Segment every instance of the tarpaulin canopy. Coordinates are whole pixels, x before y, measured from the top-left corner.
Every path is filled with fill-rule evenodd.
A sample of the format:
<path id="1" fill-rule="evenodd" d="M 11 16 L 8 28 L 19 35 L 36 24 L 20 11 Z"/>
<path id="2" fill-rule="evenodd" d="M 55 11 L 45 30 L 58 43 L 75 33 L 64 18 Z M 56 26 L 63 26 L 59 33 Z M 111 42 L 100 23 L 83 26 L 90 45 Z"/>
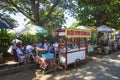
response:
<path id="1" fill-rule="evenodd" d="M 0 28 L 3 29 L 9 29 L 14 28 L 14 27 L 13 23 L 6 20 L 2 18 L 0 18 Z"/>
<path id="2" fill-rule="evenodd" d="M 99 32 L 112 32 L 113 31 L 112 28 L 109 27 L 105 25 L 103 25 L 97 28 L 98 33 Z"/>
<path id="3" fill-rule="evenodd" d="M 27 26 L 19 27 L 17 28 L 16 31 L 17 34 L 29 34 L 33 35 L 38 34 L 48 34 L 48 33 L 43 27 L 35 25 L 25 25 Z"/>
<path id="4" fill-rule="evenodd" d="M 90 28 L 86 26 L 78 26 L 75 28 L 79 29 L 88 30 L 90 30 Z"/>

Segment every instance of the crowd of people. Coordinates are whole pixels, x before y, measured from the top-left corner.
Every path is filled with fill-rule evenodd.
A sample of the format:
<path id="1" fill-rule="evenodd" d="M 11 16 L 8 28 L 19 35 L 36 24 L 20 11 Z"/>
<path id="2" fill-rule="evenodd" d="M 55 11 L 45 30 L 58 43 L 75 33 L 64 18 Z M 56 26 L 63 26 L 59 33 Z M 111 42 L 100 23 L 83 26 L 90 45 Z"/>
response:
<path id="1" fill-rule="evenodd" d="M 20 64 L 25 64 L 30 62 L 34 62 L 35 57 L 37 56 L 36 52 L 36 48 L 40 48 L 44 49 L 44 53 L 55 53 L 55 51 L 58 51 L 58 45 L 57 41 L 54 43 L 50 42 L 46 40 L 44 40 L 44 43 L 38 41 L 34 43 L 30 41 L 30 43 L 29 41 L 27 45 L 23 45 L 22 41 L 19 36 L 17 37 L 15 37 L 17 38 L 12 41 L 12 44 L 13 48 L 12 46 L 13 52 L 13 56 L 15 61 L 16 61 Z"/>
<path id="2" fill-rule="evenodd" d="M 23 45 L 22 41 L 19 36 L 17 37 L 12 42 L 13 56 L 15 61 L 19 62 L 20 64 L 23 63 L 25 64 L 29 62 L 34 62 L 34 60 L 36 56 L 40 56 L 41 58 L 41 55 L 37 54 L 38 52 L 37 53 L 37 48 L 41 48 L 44 49 L 44 53 L 51 53 L 55 54 L 53 53 L 58 52 L 58 42 L 56 41 L 53 43 L 49 41 L 45 40 L 44 41 L 43 43 L 38 41 L 33 43 L 34 42 L 30 41 L 26 44 L 28 45 Z M 113 50 L 116 51 L 119 49 L 120 49 L 120 37 L 116 38 L 111 38 L 113 37 L 104 39 L 102 38 L 100 41 L 100 43 L 102 51 L 103 52 L 107 51 L 105 50 L 107 49 L 110 51 L 107 53 L 112 53 Z M 89 47 L 88 45 L 88 49 L 89 51 Z M 94 51 L 92 50 L 94 49 L 90 50 L 90 51 Z"/>
<path id="3" fill-rule="evenodd" d="M 109 53 L 112 53 L 112 51 L 116 51 L 120 49 L 120 37 L 115 37 L 117 38 L 109 37 L 111 38 L 101 39 L 100 44 L 103 51 L 104 52 L 107 48 L 109 51 Z"/>

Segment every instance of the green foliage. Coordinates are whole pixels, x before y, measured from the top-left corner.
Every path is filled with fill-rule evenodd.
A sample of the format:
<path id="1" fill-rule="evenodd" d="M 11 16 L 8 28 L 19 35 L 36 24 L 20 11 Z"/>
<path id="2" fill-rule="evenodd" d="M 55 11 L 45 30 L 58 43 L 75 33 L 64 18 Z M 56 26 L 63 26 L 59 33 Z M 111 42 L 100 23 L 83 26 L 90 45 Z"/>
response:
<path id="1" fill-rule="evenodd" d="M 98 33 L 96 32 L 91 32 L 91 36 L 90 41 L 91 44 L 96 44 L 96 43 L 98 39 L 97 35 L 98 37 Z"/>
<path id="2" fill-rule="evenodd" d="M 52 43 L 55 43 L 53 42 L 57 41 L 57 37 L 52 35 L 53 34 L 48 34 L 45 38 L 46 40 Z"/>
<path id="3" fill-rule="evenodd" d="M 80 24 L 85 25 L 94 26 L 107 25 L 112 27 L 118 29 L 120 25 L 120 13 L 119 9 L 120 5 L 120 0 L 76 0 L 78 1 L 78 6 L 80 7 L 76 10 L 79 10 L 77 11 L 78 15 L 76 16 L 77 18 L 80 22 Z"/>
<path id="4" fill-rule="evenodd" d="M 43 27 L 49 31 L 47 32 L 52 32 L 53 30 L 53 29 L 57 28 L 61 28 L 64 23 L 65 23 L 65 19 L 64 14 L 65 11 L 71 14 L 71 13 L 73 14 L 75 13 L 73 13 L 76 7 L 75 8 L 76 4 L 76 0 L 2 0 L 0 1 L 2 4 L 0 6 L 0 10 L 7 11 L 13 14 L 16 14 L 14 13 L 19 12 L 26 16 L 26 17 L 30 19 L 30 23 L 31 23 L 42 26 Z"/>
<path id="5" fill-rule="evenodd" d="M 7 54 L 7 51 L 10 44 L 10 37 L 6 30 L 4 29 L 0 29 L 0 50 L 1 48 L 0 53 L 3 53 L 3 56 Z"/>
<path id="6" fill-rule="evenodd" d="M 39 39 L 37 39 L 41 36 L 38 37 L 38 35 L 33 35 L 27 34 L 25 35 L 20 35 L 20 39 L 22 40 L 23 44 L 23 45 L 27 45 L 29 41 L 30 42 L 34 42 L 33 43 L 37 41 L 39 41 Z"/>
<path id="7" fill-rule="evenodd" d="M 76 28 L 79 24 L 79 22 L 75 22 L 69 27 L 72 28 Z"/>
<path id="8" fill-rule="evenodd" d="M 38 41 L 43 43 L 45 39 L 46 40 L 52 42 L 53 42 L 57 39 L 56 38 L 55 36 L 52 36 L 52 34 L 49 34 L 45 36 L 46 35 L 39 34 L 33 35 L 28 34 L 24 35 L 20 35 L 20 39 L 22 40 L 23 44 L 23 45 L 27 45 L 29 41 L 30 42 L 34 42 L 32 43 L 38 42 Z"/>

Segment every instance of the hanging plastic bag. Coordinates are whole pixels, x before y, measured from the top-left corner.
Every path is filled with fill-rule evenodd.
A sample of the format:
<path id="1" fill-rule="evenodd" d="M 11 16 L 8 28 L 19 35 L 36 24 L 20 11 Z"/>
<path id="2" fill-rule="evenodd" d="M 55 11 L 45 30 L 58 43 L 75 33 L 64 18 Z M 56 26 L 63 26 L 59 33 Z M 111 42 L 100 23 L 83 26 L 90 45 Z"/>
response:
<path id="1" fill-rule="evenodd" d="M 13 46 L 10 46 L 7 52 L 12 55 L 13 55 Z"/>
<path id="2" fill-rule="evenodd" d="M 88 52 L 93 52 L 94 50 L 92 45 L 90 43 L 88 46 Z"/>

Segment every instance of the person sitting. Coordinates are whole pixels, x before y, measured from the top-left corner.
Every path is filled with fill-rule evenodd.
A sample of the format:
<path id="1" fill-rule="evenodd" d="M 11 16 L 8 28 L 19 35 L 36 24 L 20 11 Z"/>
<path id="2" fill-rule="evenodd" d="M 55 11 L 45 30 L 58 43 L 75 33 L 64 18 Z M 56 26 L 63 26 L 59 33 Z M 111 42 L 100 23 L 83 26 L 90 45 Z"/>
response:
<path id="1" fill-rule="evenodd" d="M 28 58 L 30 58 L 32 61 L 34 59 L 34 55 L 35 55 L 34 51 L 34 47 L 33 47 L 31 42 L 30 41 L 26 47 L 25 52 L 29 55 Z"/>
<path id="2" fill-rule="evenodd" d="M 45 53 L 47 53 L 49 48 L 49 43 L 46 39 L 43 45 L 44 50 L 45 48 Z"/>
<path id="3" fill-rule="evenodd" d="M 39 48 L 42 48 L 42 43 L 40 42 L 36 42 L 35 46 Z"/>
<path id="4" fill-rule="evenodd" d="M 48 53 L 54 53 L 54 48 L 51 42 L 50 41 L 48 48 Z"/>
<path id="5" fill-rule="evenodd" d="M 22 63 L 26 64 L 26 61 L 24 53 L 22 51 L 22 45 L 23 44 L 19 43 L 17 45 L 16 53 L 18 57 L 18 60 L 19 64 L 24 64 Z"/>

